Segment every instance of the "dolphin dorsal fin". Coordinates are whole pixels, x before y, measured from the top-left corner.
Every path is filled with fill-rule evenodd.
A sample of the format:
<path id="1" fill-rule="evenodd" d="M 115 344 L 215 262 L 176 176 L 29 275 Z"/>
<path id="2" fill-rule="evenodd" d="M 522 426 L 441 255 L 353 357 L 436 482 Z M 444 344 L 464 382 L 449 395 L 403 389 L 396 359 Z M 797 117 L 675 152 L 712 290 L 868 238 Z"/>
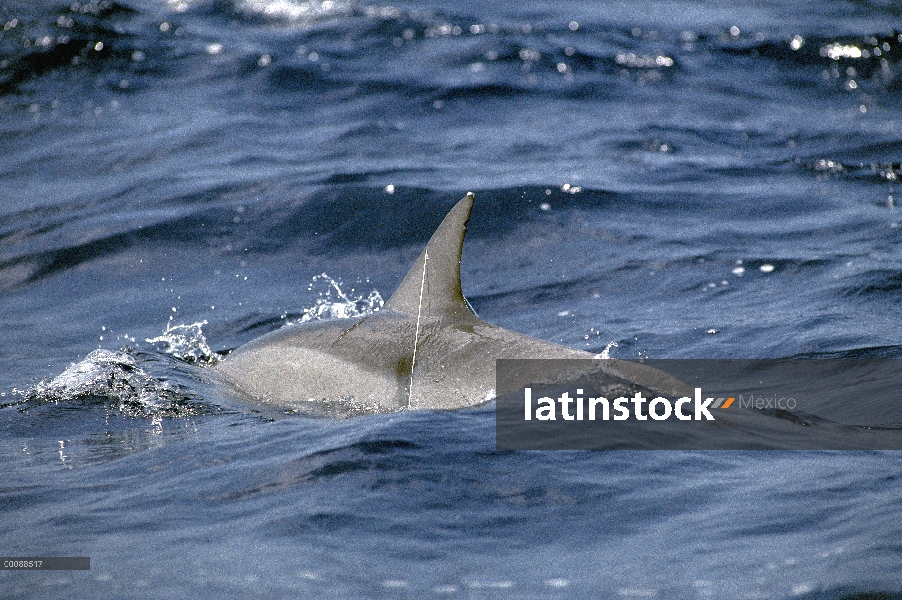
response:
<path id="1" fill-rule="evenodd" d="M 448 213 L 400 285 L 384 306 L 385 309 L 416 317 L 420 315 L 430 319 L 473 314 L 462 293 L 460 278 L 460 264 L 462 248 L 468 222 L 474 199 L 473 193 L 468 193 Z"/>

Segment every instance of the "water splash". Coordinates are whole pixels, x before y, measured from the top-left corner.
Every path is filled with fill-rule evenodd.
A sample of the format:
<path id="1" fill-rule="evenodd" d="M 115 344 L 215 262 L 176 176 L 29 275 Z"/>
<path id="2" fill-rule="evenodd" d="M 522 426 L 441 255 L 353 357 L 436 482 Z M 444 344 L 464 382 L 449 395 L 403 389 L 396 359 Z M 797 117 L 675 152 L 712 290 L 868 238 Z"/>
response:
<path id="1" fill-rule="evenodd" d="M 302 316 L 296 321 L 289 321 L 288 324 L 302 323 L 319 320 L 330 319 L 363 318 L 370 315 L 381 309 L 385 303 L 378 290 L 372 290 L 367 296 L 355 295 L 353 287 L 348 294 L 342 290 L 341 283 L 323 273 L 313 277 L 307 291 L 312 291 L 319 287 L 318 296 L 314 306 L 304 309 Z"/>
<path id="2" fill-rule="evenodd" d="M 611 359 L 610 352 L 613 347 L 618 347 L 618 343 L 616 341 L 612 341 L 608 343 L 604 350 L 596 356 L 596 358 L 603 359 Z"/>
<path id="3" fill-rule="evenodd" d="M 167 324 L 162 336 L 144 339 L 148 343 L 164 343 L 168 345 L 163 352 L 185 362 L 207 365 L 215 364 L 219 359 L 218 355 L 213 352 L 209 346 L 202 331 L 202 327 L 208 323 L 205 319 L 204 321 L 188 324 L 179 324 L 173 325 L 171 321 Z"/>
<path id="4" fill-rule="evenodd" d="M 127 352 L 99 349 L 91 352 L 82 361 L 73 364 L 62 373 L 49 381 L 42 381 L 25 391 L 24 398 L 26 403 L 44 404 L 49 402 L 56 403 L 95 399 L 105 399 L 110 401 L 110 406 L 128 417 L 156 418 L 194 415 L 202 412 L 200 405 L 189 401 L 184 394 L 171 382 L 154 378 L 139 366 L 134 356 Z"/>

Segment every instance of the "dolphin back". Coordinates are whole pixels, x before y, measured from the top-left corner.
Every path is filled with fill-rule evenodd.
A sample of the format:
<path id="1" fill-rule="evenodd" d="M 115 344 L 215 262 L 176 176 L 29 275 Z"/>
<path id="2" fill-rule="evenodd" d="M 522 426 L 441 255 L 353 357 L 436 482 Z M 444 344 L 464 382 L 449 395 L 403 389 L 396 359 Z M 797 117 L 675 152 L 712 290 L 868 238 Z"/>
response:
<path id="1" fill-rule="evenodd" d="M 303 414 L 336 416 L 397 411 L 408 408 L 455 409 L 487 402 L 494 397 L 496 360 L 525 358 L 592 359 L 593 355 L 494 326 L 476 317 L 463 295 L 460 280 L 461 253 L 474 198 L 470 192 L 451 209 L 383 309 L 360 320 L 337 320 L 289 326 L 256 339 L 231 352 L 213 370 L 249 401 Z M 612 360 L 603 362 L 602 370 L 652 389 L 686 389 L 682 383 L 659 370 L 635 363 Z"/>

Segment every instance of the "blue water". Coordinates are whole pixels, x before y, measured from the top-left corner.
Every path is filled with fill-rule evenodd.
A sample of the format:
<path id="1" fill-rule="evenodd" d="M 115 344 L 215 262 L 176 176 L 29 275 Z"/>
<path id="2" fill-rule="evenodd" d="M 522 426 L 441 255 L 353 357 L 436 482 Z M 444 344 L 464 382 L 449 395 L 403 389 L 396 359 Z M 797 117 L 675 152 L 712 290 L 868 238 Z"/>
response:
<path id="1" fill-rule="evenodd" d="M 187 597 L 234 598 L 834 598 L 902 594 L 902 457 L 893 452 L 495 452 L 494 407 L 323 420 L 256 414 L 208 382 L 203 368 L 220 354 L 283 324 L 336 313 L 367 313 L 391 294 L 447 209 L 468 190 L 477 194 L 462 263 L 463 290 L 483 319 L 519 332 L 621 358 L 902 357 L 898 312 L 902 298 L 902 190 L 902 10 L 891 2 L 699 2 L 363 3 L 286 0 L 130 0 L 90 3 L 12 0 L 0 6 L 0 447 L 0 554 L 91 556 L 90 572 L 0 572 L 3 598 Z"/>

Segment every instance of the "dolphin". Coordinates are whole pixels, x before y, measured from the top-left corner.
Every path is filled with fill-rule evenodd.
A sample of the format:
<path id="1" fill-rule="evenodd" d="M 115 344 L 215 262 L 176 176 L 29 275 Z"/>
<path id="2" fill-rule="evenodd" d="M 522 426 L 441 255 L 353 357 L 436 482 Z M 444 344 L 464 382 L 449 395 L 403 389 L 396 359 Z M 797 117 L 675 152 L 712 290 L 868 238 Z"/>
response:
<path id="1" fill-rule="evenodd" d="M 461 251 L 475 196 L 469 192 L 448 213 L 395 292 L 378 312 L 356 320 L 340 319 L 287 326 L 253 340 L 231 352 L 212 369 L 246 400 L 287 412 L 339 416 L 391 412 L 407 409 L 458 409 L 488 402 L 494 398 L 496 359 L 592 359 L 598 356 L 521 334 L 488 323 L 477 316 L 462 293 L 460 277 Z M 656 391 L 685 394 L 688 387 L 672 376 L 648 366 L 618 359 L 598 360 L 606 373 Z"/>

